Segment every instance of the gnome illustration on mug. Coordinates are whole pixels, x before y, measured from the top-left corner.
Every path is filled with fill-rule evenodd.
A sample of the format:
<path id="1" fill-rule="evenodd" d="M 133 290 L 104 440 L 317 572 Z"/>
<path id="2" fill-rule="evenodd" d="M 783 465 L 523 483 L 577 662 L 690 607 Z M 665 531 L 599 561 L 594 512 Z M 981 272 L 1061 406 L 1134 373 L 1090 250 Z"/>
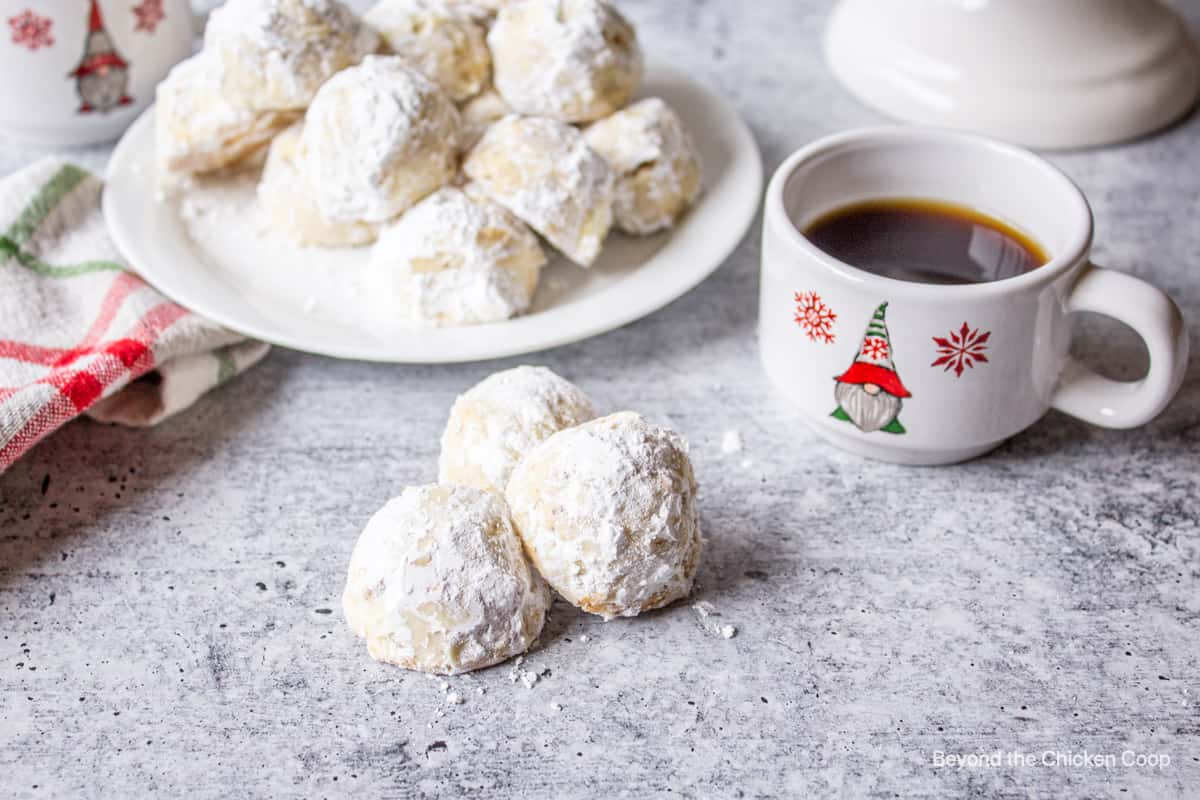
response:
<path id="1" fill-rule="evenodd" d="M 891 342 L 885 321 L 885 316 L 888 303 L 884 301 L 874 312 L 854 361 L 844 373 L 836 378 L 835 397 L 839 405 L 831 417 L 852 423 L 862 431 L 868 433 L 876 431 L 898 434 L 907 432 L 898 419 L 903 399 L 912 396 L 900 380 L 893 361 Z"/>
<path id="2" fill-rule="evenodd" d="M 76 80 L 77 91 L 81 101 L 79 113 L 107 112 L 120 106 L 128 105 L 133 101 L 127 94 L 129 79 L 129 65 L 116 50 L 111 38 L 104 26 L 97 0 L 90 0 L 89 27 L 82 60 L 70 76 Z"/>

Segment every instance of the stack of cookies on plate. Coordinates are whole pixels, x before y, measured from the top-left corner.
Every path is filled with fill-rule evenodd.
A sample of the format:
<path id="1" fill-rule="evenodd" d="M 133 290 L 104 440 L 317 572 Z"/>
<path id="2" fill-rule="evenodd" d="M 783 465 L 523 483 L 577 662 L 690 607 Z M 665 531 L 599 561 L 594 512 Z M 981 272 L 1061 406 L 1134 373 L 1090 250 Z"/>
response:
<path id="1" fill-rule="evenodd" d="M 543 241 L 583 268 L 593 265 L 612 227 L 639 236 L 671 228 L 699 194 L 702 176 L 698 153 L 676 113 L 657 97 L 631 103 L 643 77 L 643 57 L 634 29 L 615 8 L 599 0 L 382 0 L 361 18 L 336 0 L 231 0 L 212 14 L 202 52 L 177 67 L 158 90 L 156 132 L 159 178 L 186 191 L 187 177 L 234 168 L 261 168 L 257 203 L 270 234 L 311 246 L 369 246 L 369 299 L 391 317 L 416 326 L 467 325 L 505 320 L 529 309 L 546 259 Z"/>

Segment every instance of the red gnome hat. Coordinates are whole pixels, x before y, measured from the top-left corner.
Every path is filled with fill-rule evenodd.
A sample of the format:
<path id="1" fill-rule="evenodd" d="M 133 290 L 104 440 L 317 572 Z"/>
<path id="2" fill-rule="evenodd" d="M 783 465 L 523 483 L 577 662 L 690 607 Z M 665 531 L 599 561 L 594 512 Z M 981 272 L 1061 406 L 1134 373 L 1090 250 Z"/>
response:
<path id="1" fill-rule="evenodd" d="M 849 369 L 835 380 L 842 383 L 855 384 L 874 384 L 889 394 L 899 398 L 906 398 L 912 395 L 903 385 L 896 371 L 891 355 L 891 341 L 885 322 L 886 309 L 888 304 L 884 302 L 878 307 L 869 323 L 857 356 Z"/>
<path id="2" fill-rule="evenodd" d="M 128 69 L 129 65 L 115 49 L 104 26 L 97 0 L 91 0 L 90 8 L 89 29 L 84 56 L 77 68 L 69 76 L 77 78 L 105 69 L 113 68 Z"/>

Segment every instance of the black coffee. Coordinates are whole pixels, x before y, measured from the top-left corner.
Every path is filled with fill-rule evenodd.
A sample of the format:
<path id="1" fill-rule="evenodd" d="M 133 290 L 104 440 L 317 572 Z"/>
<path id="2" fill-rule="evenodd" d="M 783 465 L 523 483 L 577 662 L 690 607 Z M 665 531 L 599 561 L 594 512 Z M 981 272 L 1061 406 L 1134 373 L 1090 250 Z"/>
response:
<path id="1" fill-rule="evenodd" d="M 1016 276 L 1041 266 L 1049 260 L 1041 246 L 1025 233 L 1007 224 L 968 207 L 935 201 L 912 199 L 879 199 L 848 205 L 827 213 L 808 226 L 803 234 L 822 250 L 845 263 L 879 275 L 912 282 L 942 284 L 969 284 L 995 281 Z"/>

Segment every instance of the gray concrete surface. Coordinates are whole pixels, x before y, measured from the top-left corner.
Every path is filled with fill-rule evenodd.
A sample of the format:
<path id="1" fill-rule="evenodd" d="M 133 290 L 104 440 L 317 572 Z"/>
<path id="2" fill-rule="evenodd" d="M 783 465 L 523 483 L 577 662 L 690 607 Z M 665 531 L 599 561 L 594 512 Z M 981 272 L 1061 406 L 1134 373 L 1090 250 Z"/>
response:
<path id="1" fill-rule="evenodd" d="M 1200 792 L 1200 501 L 1200 367 L 1192 366 L 1178 401 L 1154 424 L 1132 432 L 1106 432 L 1053 413 L 985 459 L 948 469 L 910 469 L 859 460 L 822 444 L 772 395 L 756 362 L 755 327 L 758 247 L 755 230 L 714 278 L 662 311 L 622 330 L 526 359 L 445 367 L 402 367 L 346 363 L 276 349 L 263 364 L 157 429 L 130 430 L 77 421 L 0 476 L 0 795 L 22 798 L 81 796 L 635 797 L 1028 796 L 1196 797 Z M 374 663 L 342 623 L 338 600 L 350 548 L 365 519 L 402 485 L 434 479 L 438 433 L 455 394 L 494 370 L 522 362 L 543 363 L 577 381 L 607 408 L 633 407 L 682 431 L 692 442 L 709 542 L 696 593 L 739 630 L 729 641 L 706 632 L 686 603 L 634 620 L 603 623 L 558 602 L 539 648 L 521 666 L 542 676 L 531 689 L 511 680 L 508 665 L 449 681 L 466 702 L 448 706 L 441 682 Z M 879 119 L 837 89 L 821 64 L 818 43 L 827 3 L 628 0 L 647 47 L 728 93 L 753 127 L 769 168 L 814 136 Z M 1053 156 L 1082 186 L 1097 209 L 1097 260 L 1148 278 L 1172 292 L 1193 322 L 1200 319 L 1200 124 L 1195 117 L 1161 135 L 1116 149 Z M 1116 324 L 1088 318 L 1077 337 L 1076 352 L 1115 377 L 1133 377 L 1146 363 L 1139 340 Z M 1046 752 L 1115 754 L 1116 765 L 1043 765 Z M 1002 753 L 1001 765 L 938 766 L 937 753 Z M 16 169 L 38 153 L 4 143 L 0 171 Z M 1169 757 L 1159 767 L 1122 765 L 1123 751 Z M 744 452 L 723 454 L 721 437 L 740 430 Z M 77 152 L 79 162 L 100 169 L 106 150 Z M 1033 765 L 1008 764 L 1008 753 L 1033 754 Z"/>

